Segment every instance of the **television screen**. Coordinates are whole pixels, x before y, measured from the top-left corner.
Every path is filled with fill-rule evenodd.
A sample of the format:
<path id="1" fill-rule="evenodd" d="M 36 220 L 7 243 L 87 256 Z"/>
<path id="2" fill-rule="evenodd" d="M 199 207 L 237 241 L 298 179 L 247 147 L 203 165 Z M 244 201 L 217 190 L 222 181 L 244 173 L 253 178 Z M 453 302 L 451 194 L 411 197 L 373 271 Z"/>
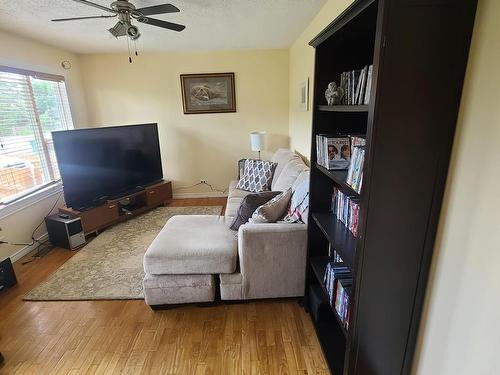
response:
<path id="1" fill-rule="evenodd" d="M 111 199 L 158 181 L 163 178 L 159 144 L 157 124 L 136 125 L 81 129 L 53 132 L 54 147 L 64 188 L 64 193 L 67 206 L 77 209 L 88 207 L 100 204 L 107 199 Z"/>

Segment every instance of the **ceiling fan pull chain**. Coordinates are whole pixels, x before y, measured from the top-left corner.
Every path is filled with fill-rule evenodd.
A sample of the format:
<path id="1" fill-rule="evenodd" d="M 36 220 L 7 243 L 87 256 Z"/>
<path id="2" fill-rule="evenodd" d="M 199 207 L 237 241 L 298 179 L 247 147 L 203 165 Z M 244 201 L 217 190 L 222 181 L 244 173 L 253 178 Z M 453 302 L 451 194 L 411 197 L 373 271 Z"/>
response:
<path id="1" fill-rule="evenodd" d="M 130 48 L 129 38 L 127 36 L 126 40 L 127 38 L 127 43 L 129 58 L 129 63 L 132 63 L 132 59 L 131 55 Z"/>
<path id="2" fill-rule="evenodd" d="M 136 40 L 134 40 L 134 46 L 135 52 L 135 56 L 138 56 L 137 45 Z"/>

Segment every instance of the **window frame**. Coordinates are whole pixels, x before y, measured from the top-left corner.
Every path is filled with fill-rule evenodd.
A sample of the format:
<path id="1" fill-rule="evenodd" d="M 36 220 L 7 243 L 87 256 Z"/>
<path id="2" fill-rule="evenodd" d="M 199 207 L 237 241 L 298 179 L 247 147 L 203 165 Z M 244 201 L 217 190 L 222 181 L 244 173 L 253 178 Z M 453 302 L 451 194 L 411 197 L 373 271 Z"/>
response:
<path id="1" fill-rule="evenodd" d="M 0 203 L 0 220 L 27 207 L 37 203 L 56 194 L 60 194 L 63 191 L 61 178 L 54 179 L 52 166 L 48 165 L 48 170 L 50 174 L 51 181 L 45 183 L 26 190 L 24 195 L 22 194 L 5 203 Z M 69 115 L 71 120 L 71 124 L 73 124 L 71 109 L 69 103 L 69 97 L 64 76 L 60 75 L 13 67 L 0 65 L 0 72 L 22 75 L 28 78 L 29 88 L 31 95 L 34 95 L 30 79 L 31 78 L 59 83 L 64 83 L 66 89 L 65 91 L 66 99 L 68 102 Z M 38 111 L 34 102 L 35 98 L 33 97 L 33 101 L 36 127 L 35 132 L 40 132 L 37 136 L 41 136 L 44 156 L 50 164 L 50 157 L 48 154 L 47 145 L 43 137 L 43 128 L 40 120 Z"/>

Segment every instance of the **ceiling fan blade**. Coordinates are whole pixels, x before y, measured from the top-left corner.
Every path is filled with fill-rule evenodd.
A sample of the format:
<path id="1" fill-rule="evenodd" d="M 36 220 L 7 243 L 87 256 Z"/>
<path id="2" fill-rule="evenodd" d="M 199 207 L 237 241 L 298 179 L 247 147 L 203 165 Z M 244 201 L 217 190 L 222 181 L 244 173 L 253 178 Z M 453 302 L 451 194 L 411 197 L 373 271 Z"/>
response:
<path id="1" fill-rule="evenodd" d="M 119 13 L 113 9 L 97 4 L 86 0 L 72 0 L 79 3 L 97 8 L 111 13 Z"/>
<path id="2" fill-rule="evenodd" d="M 164 5 L 160 5 L 147 7 L 136 9 L 136 12 L 140 12 L 144 16 L 160 14 L 169 13 L 173 13 L 181 11 L 176 7 L 174 5 L 168 4 L 162 4 Z"/>
<path id="3" fill-rule="evenodd" d="M 93 16 L 81 17 L 63 18 L 57 19 L 53 19 L 50 21 L 57 22 L 67 21 L 80 20 L 88 19 L 105 18 L 113 18 L 117 16 L 118 15 L 114 15 L 106 16 L 102 15 L 100 16 Z"/>
<path id="4" fill-rule="evenodd" d="M 165 21 L 146 17 L 143 17 L 138 19 L 139 22 L 152 25 L 163 28 L 179 32 L 185 29 L 185 26 L 183 25 L 178 24 Z"/>

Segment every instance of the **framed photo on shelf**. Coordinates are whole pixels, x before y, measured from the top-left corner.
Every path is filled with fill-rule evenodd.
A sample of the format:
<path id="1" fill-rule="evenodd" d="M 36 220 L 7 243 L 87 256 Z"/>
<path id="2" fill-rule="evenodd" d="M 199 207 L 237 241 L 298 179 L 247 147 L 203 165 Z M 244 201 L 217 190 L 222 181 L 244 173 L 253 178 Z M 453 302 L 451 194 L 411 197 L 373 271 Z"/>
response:
<path id="1" fill-rule="evenodd" d="M 299 83 L 299 107 L 301 111 L 307 111 L 309 110 L 308 106 L 309 102 L 309 78 L 306 79 L 306 80 Z"/>
<path id="2" fill-rule="evenodd" d="M 234 73 L 211 73 L 207 74 L 180 74 L 182 97 L 184 114 L 211 113 L 215 113 L 236 112 L 235 86 L 234 79 Z"/>

